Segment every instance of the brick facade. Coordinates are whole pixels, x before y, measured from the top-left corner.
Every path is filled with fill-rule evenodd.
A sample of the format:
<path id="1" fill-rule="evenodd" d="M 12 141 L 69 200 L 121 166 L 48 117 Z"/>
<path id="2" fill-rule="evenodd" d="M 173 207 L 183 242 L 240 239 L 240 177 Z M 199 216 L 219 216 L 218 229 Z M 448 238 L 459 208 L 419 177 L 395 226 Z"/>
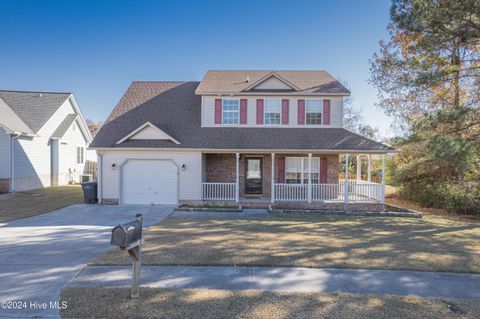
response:
<path id="1" fill-rule="evenodd" d="M 5 193 L 9 192 L 10 188 L 10 179 L 8 178 L 9 179 L 3 178 L 5 179 L 0 179 L 0 193 Z"/>
<path id="2" fill-rule="evenodd" d="M 205 182 L 230 183 L 234 183 L 236 179 L 236 154 L 231 153 L 227 154 L 206 154 L 205 159 Z M 271 194 L 271 153 L 266 154 L 241 154 L 239 169 L 239 178 L 240 196 L 245 197 L 245 178 L 247 158 L 262 158 L 262 197 L 270 198 Z M 339 154 L 330 154 L 326 155 L 314 154 L 313 157 L 322 157 L 327 158 L 327 183 L 338 184 Z M 278 171 L 279 173 L 278 162 L 278 158 L 291 157 L 308 157 L 308 154 L 275 154 L 275 166 L 276 182 L 279 182 Z"/>

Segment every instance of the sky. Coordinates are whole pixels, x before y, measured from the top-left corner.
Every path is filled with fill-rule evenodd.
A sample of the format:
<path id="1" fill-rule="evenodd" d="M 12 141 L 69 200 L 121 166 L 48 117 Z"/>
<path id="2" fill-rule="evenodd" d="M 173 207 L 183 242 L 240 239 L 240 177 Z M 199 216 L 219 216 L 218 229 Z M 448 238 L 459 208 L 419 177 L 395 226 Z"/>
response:
<path id="1" fill-rule="evenodd" d="M 376 104 L 377 91 L 369 82 L 369 60 L 377 49 L 379 40 L 387 38 L 386 26 L 389 21 L 389 0 L 302 1 L 261 1 L 210 1 L 84 0 L 80 1 L 22 0 L 0 0 L 0 12 L 4 13 L 0 19 L 0 89 L 42 91 L 73 92 L 85 117 L 97 121 L 104 121 L 133 80 L 188 81 L 200 81 L 208 69 L 313 69 L 326 70 L 339 80 L 347 83 L 352 93 L 353 103 L 362 109 L 365 122 L 379 129 L 382 136 L 391 136 L 391 121 Z"/>

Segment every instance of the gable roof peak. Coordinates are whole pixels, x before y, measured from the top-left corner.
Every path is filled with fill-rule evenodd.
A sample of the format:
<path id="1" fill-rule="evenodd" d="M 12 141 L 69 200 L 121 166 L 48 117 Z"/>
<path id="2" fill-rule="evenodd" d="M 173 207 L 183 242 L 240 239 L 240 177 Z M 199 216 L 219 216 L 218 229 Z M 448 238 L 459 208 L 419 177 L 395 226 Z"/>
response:
<path id="1" fill-rule="evenodd" d="M 330 95 L 347 96 L 351 93 L 328 72 L 321 70 L 209 70 L 201 81 L 196 90 L 196 94 L 202 95 L 221 94 L 257 94 L 260 92 L 266 92 L 279 93 L 289 91 L 290 94 L 301 95 Z M 269 88 L 264 88 L 260 91 L 250 90 L 257 85 L 274 76 L 278 81 L 283 82 L 286 86 L 281 89 Z"/>

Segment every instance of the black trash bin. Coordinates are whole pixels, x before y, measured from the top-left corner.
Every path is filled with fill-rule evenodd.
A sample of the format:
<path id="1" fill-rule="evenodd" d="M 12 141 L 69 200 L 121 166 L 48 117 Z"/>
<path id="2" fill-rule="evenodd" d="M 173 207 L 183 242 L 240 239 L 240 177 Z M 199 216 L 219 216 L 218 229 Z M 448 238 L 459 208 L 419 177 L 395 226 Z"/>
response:
<path id="1" fill-rule="evenodd" d="M 84 195 L 84 202 L 88 204 L 94 204 L 98 202 L 97 193 L 97 182 L 84 182 L 86 183 L 82 183 L 82 187 Z"/>

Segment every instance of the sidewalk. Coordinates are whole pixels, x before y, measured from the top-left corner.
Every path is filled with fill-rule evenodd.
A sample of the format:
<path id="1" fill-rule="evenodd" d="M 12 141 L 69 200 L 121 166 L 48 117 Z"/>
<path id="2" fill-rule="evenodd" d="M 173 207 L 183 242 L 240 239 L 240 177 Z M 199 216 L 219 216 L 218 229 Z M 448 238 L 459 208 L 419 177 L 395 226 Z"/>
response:
<path id="1" fill-rule="evenodd" d="M 381 295 L 385 294 L 396 295 L 416 295 L 424 297 L 453 298 L 480 298 L 480 274 L 466 274 L 402 271 L 376 270 L 289 268 L 251 267 L 213 267 L 191 266 L 144 266 L 141 270 L 141 287 L 158 288 L 202 288 L 232 290 L 254 290 L 310 292 L 331 293 L 336 292 L 370 294 Z M 73 287 L 129 286 L 131 282 L 131 267 L 121 266 L 87 266 L 68 286 Z"/>

